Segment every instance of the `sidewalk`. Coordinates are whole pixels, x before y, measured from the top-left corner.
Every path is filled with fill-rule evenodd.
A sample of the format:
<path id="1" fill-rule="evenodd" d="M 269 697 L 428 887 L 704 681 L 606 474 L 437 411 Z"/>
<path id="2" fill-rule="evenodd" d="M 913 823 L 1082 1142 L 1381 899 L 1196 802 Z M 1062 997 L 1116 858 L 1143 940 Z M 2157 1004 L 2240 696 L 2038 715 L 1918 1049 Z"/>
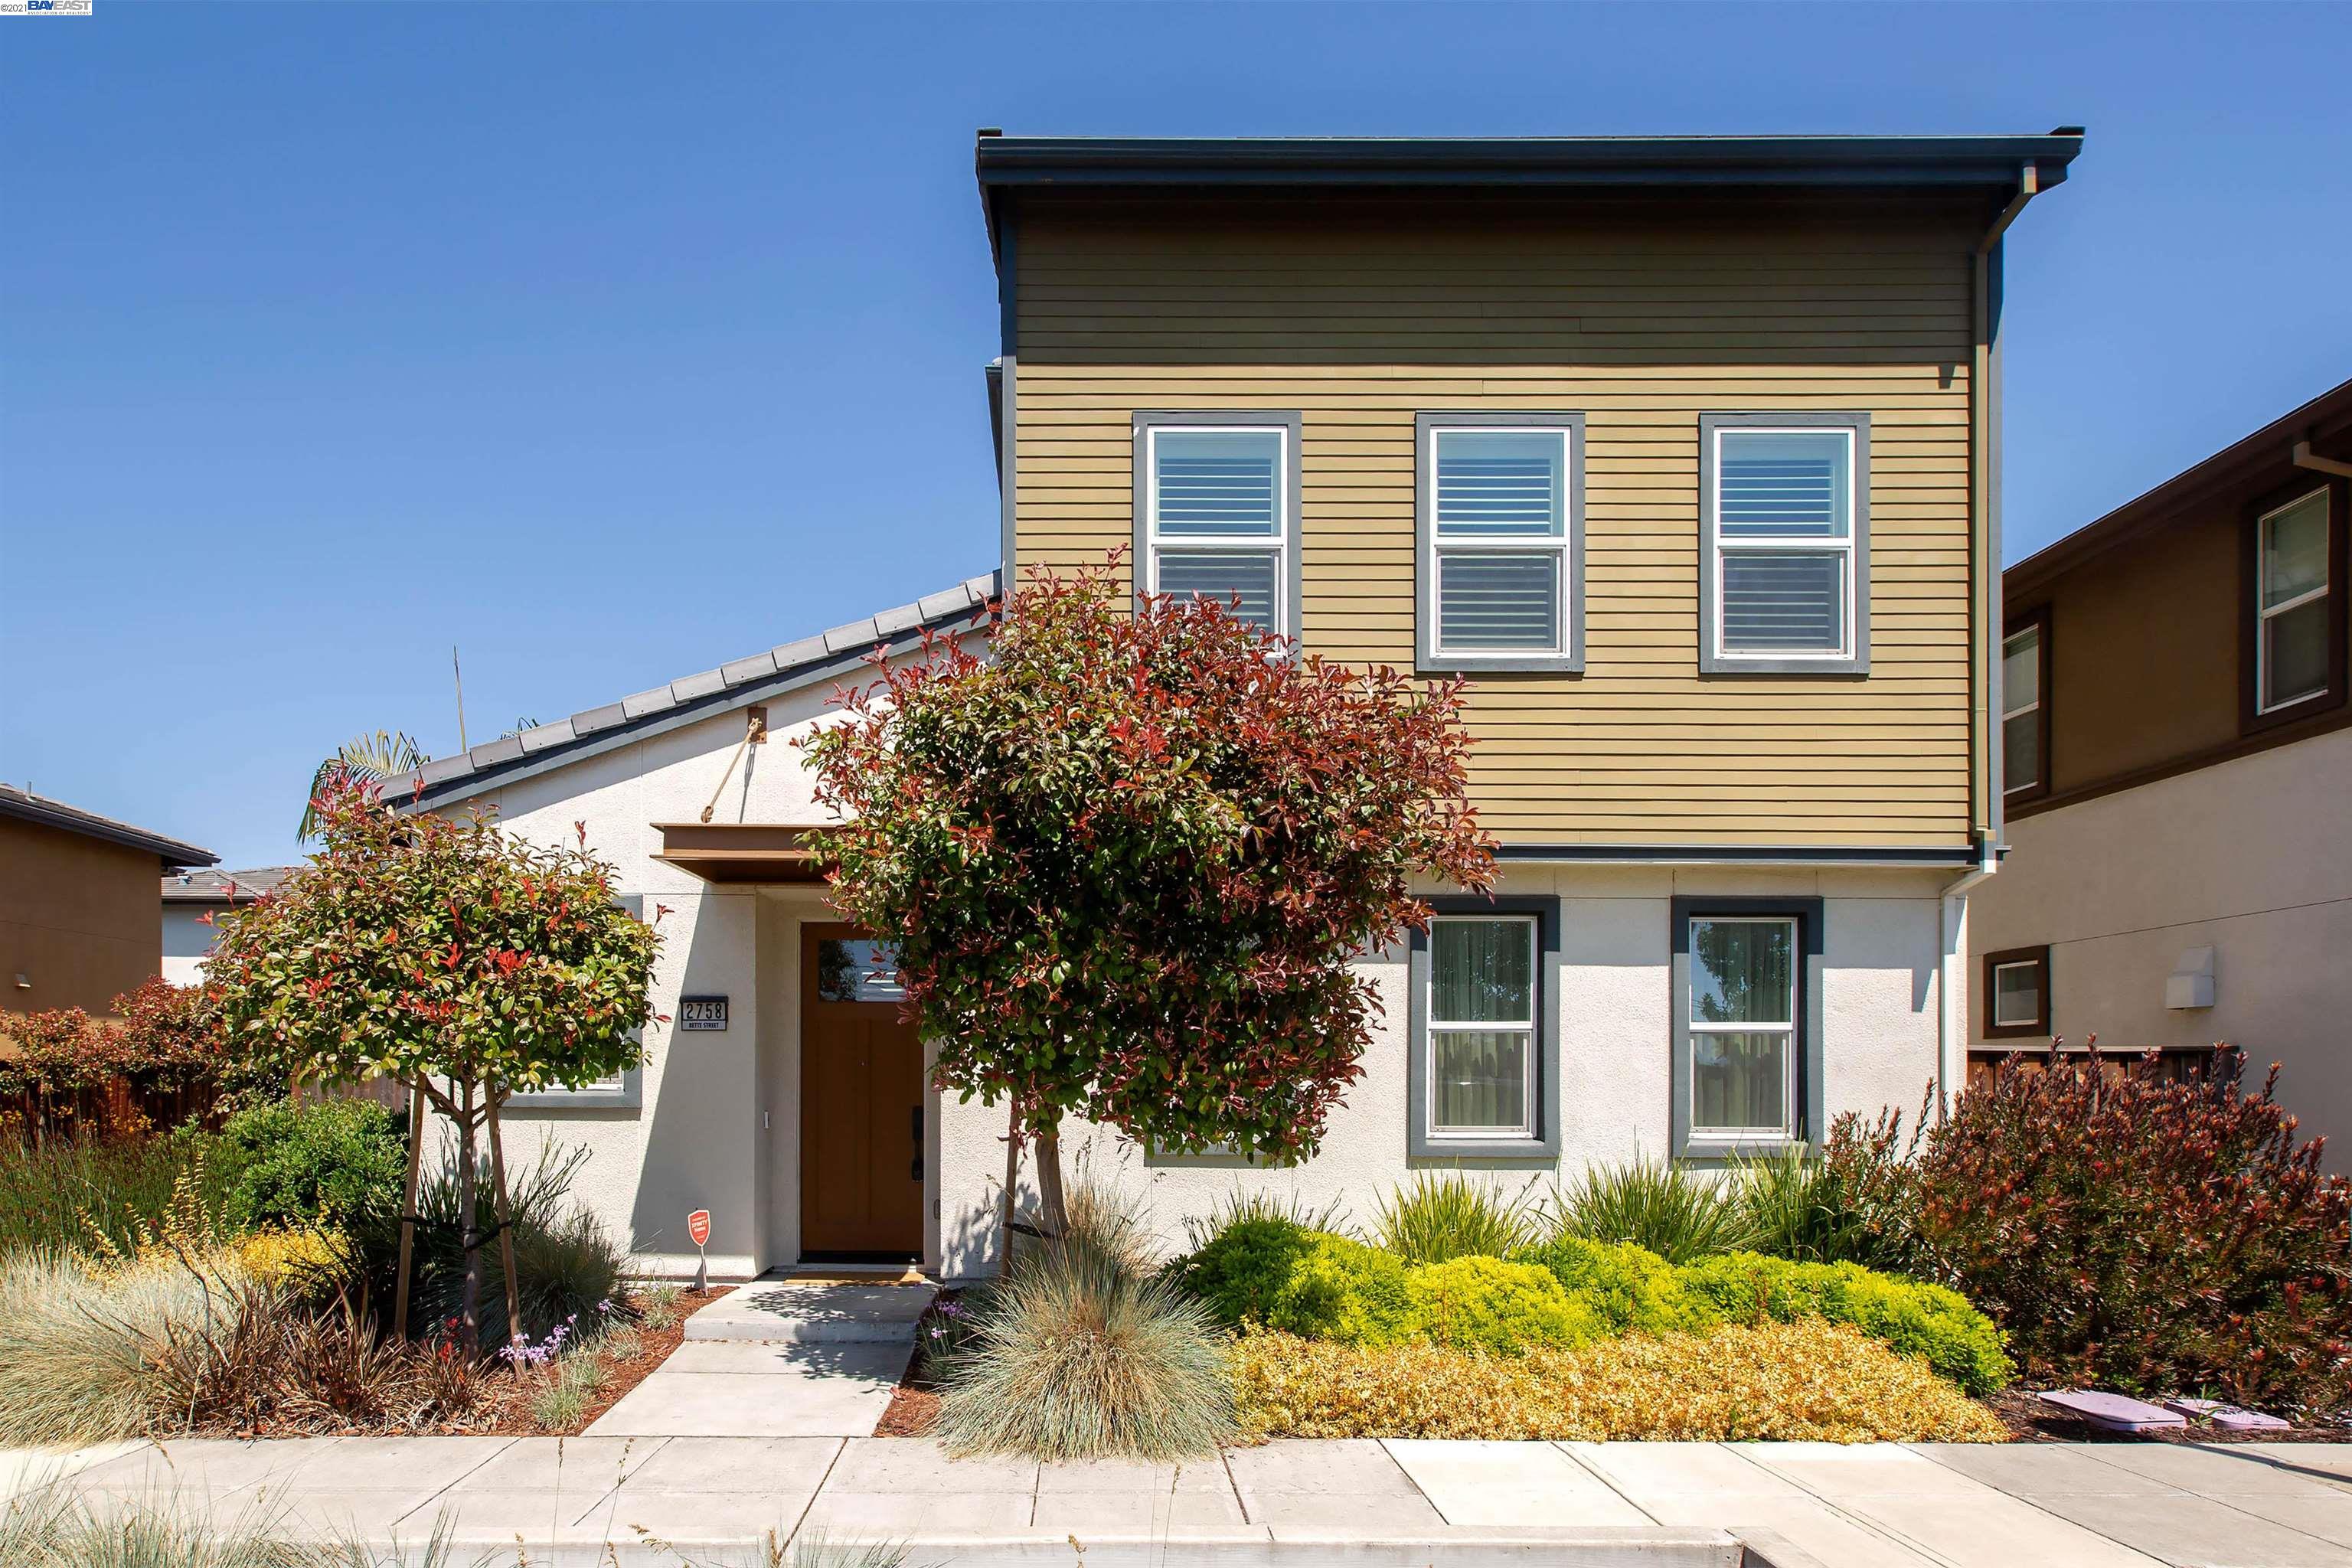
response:
<path id="1" fill-rule="evenodd" d="M 419 1543 L 445 1519 L 464 1550 L 540 1564 L 624 1563 L 749 1561 L 765 1536 L 909 1542 L 909 1564 L 1066 1564 L 1102 1568 L 1329 1563 L 1338 1549 L 1355 1568 L 1640 1564 L 1651 1568 L 1994 1568 L 2046 1563 L 2092 1568 L 2336 1568 L 2352 1560 L 2352 1446 L 1895 1446 L 1279 1441 L 1185 1468 L 948 1459 L 925 1438 L 590 1436 L 568 1439 L 418 1437 L 114 1445 L 38 1460 L 0 1455 L 0 1486 L 50 1468 L 99 1505 L 142 1497 L 221 1517 L 280 1510 L 286 1527 Z"/>

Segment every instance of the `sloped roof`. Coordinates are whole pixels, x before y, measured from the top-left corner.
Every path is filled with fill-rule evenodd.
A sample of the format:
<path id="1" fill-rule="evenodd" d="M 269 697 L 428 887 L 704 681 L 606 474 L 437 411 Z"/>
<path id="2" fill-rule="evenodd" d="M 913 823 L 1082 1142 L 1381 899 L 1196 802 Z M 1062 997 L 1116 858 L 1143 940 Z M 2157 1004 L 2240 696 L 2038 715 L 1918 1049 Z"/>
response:
<path id="1" fill-rule="evenodd" d="M 168 837 L 5 784 L 0 784 L 0 815 L 157 854 L 166 867 L 208 867 L 217 863 L 218 857 L 210 851 Z"/>
<path id="2" fill-rule="evenodd" d="M 161 878 L 161 897 L 164 903 L 226 904 L 247 904 L 275 891 L 282 881 L 300 868 L 293 865 L 228 870 L 185 870 Z"/>
<path id="3" fill-rule="evenodd" d="M 469 748 L 464 754 L 427 762 L 415 779 L 388 779 L 383 795 L 387 803 L 412 808 L 430 806 L 540 773 L 710 716 L 800 689 L 852 675 L 878 647 L 895 651 L 919 640 L 924 632 L 966 624 L 1001 594 L 1000 574 L 990 572 L 907 604 L 562 719 Z"/>

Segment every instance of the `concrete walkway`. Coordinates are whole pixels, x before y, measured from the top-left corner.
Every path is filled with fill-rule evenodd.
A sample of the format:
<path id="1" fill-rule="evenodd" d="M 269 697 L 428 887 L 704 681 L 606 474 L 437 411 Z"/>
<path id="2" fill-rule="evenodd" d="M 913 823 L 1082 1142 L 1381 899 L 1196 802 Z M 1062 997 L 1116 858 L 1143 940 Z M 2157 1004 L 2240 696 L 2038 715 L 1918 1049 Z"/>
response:
<path id="1" fill-rule="evenodd" d="M 937 1292 L 930 1285 L 863 1285 L 761 1279 L 736 1289 L 688 1317 L 678 1350 L 587 1428 L 592 1437 L 710 1436 L 860 1437 L 874 1432 L 911 1356 L 916 1322 Z"/>
<path id="2" fill-rule="evenodd" d="M 418 1543 L 442 1521 L 465 1550 L 511 1564 L 520 1544 L 535 1565 L 617 1563 L 753 1562 L 765 1535 L 911 1542 L 910 1564 L 1075 1564 L 1073 1538 L 1089 1568 L 1164 1568 L 1172 1545 L 1228 1565 L 1328 1563 L 1339 1547 L 1353 1568 L 1486 1568 L 1639 1563 L 1650 1568 L 1995 1568 L 2037 1563 L 2097 1568 L 2340 1568 L 2352 1559 L 2352 1446 L 2011 1446 L 1276 1442 L 1186 1467 L 948 1459 L 927 1439 L 588 1437 L 568 1439 L 371 1438 L 117 1445 L 0 1468 L 17 1486 L 51 1468 L 100 1508 L 138 1497 L 217 1515 L 274 1514 L 287 1528 Z"/>

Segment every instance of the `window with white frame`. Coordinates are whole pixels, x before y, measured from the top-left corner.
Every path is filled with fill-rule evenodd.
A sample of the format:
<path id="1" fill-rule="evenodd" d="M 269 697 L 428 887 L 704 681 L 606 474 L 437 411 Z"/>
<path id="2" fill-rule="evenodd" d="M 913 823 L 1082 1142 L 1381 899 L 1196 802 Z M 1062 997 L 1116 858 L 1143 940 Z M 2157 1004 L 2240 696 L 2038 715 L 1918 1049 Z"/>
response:
<path id="1" fill-rule="evenodd" d="M 2266 714 L 2326 693 L 2330 680 L 2329 493 L 2324 487 L 2263 515 L 2259 520 L 2256 649 L 2258 710 Z"/>
<path id="2" fill-rule="evenodd" d="M 1577 537 L 1580 527 L 1581 416 L 1426 415 L 1419 416 L 1419 658 L 1423 668 L 1575 669 L 1580 661 Z"/>
<path id="3" fill-rule="evenodd" d="M 1986 1000 L 1982 1032 L 1988 1038 L 2047 1035 L 2050 1031 L 2051 1008 L 2050 987 L 2051 949 L 2047 945 L 1988 952 L 1983 959 L 1983 985 Z"/>
<path id="4" fill-rule="evenodd" d="M 1289 424 L 1261 425 L 1237 415 L 1228 422 L 1139 418 L 1138 559 L 1148 592 L 1187 597 L 1197 595 L 1225 605 L 1238 617 L 1280 636 L 1296 637 L 1292 624 L 1297 426 Z"/>
<path id="5" fill-rule="evenodd" d="M 1539 1050 L 1538 1033 L 1538 921 L 1532 916 L 1435 916 L 1430 932 L 1424 1041 L 1427 1129 L 1432 1141 L 1534 1137 Z"/>
<path id="6" fill-rule="evenodd" d="M 1703 416 L 1705 575 L 1702 670 L 1859 672 L 1867 666 L 1867 419 L 1863 415 Z"/>
<path id="7" fill-rule="evenodd" d="M 2040 787 L 2044 779 L 2042 703 L 2043 631 L 2038 622 L 2009 635 L 2003 642 L 2003 709 L 2002 722 L 2004 793 L 2011 795 Z"/>
<path id="8" fill-rule="evenodd" d="M 1693 1141 L 1786 1138 L 1795 1136 L 1800 963 L 1799 921 L 1788 917 L 1696 915 L 1690 918 L 1687 1014 L 1689 1126 Z"/>

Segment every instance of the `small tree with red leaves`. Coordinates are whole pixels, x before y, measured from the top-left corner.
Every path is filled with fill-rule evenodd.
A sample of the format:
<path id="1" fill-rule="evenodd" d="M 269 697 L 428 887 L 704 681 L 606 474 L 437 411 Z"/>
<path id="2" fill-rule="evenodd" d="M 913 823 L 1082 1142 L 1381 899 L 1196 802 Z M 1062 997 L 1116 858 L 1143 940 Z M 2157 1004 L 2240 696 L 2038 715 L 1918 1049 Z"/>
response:
<path id="1" fill-rule="evenodd" d="M 488 1124 L 511 1325 L 520 1323 L 497 1110 L 513 1092 L 590 1084 L 640 1063 L 657 934 L 615 900 L 610 868 L 578 845 L 544 847 L 509 835 L 480 814 L 462 821 L 391 811 L 366 784 L 332 782 L 315 803 L 325 840 L 322 850 L 269 895 L 226 920 L 208 969 L 208 989 L 234 1037 L 300 1077 L 334 1082 L 385 1075 L 407 1085 L 457 1126 L 467 1268 L 462 1307 L 466 1342 L 478 1347 L 483 1233 L 475 1222 L 476 1134 Z M 415 1152 L 405 1215 L 414 1209 Z M 404 1217 L 402 1286 L 409 1248 Z"/>
<path id="2" fill-rule="evenodd" d="M 1361 672 L 1303 657 L 1211 602 L 1150 597 L 1132 612 L 1109 567 L 1035 581 L 1007 606 L 985 660 L 946 637 L 842 699 L 847 719 L 804 740 L 824 803 L 847 818 L 812 837 L 832 869 L 835 905 L 893 943 L 909 1014 L 939 1047 L 935 1083 L 969 1100 L 1010 1100 L 1015 1135 L 1035 1140 L 1046 1228 L 1064 1226 L 1057 1127 L 1077 1113 L 1171 1152 L 1225 1144 L 1286 1161 L 1313 1154 L 1331 1108 L 1357 1077 L 1379 1004 L 1349 959 L 1427 924 L 1428 910 L 1410 890 L 1417 877 L 1484 891 L 1494 879 L 1493 847 L 1466 802 L 1461 683 L 1418 685 L 1388 669 Z"/>

